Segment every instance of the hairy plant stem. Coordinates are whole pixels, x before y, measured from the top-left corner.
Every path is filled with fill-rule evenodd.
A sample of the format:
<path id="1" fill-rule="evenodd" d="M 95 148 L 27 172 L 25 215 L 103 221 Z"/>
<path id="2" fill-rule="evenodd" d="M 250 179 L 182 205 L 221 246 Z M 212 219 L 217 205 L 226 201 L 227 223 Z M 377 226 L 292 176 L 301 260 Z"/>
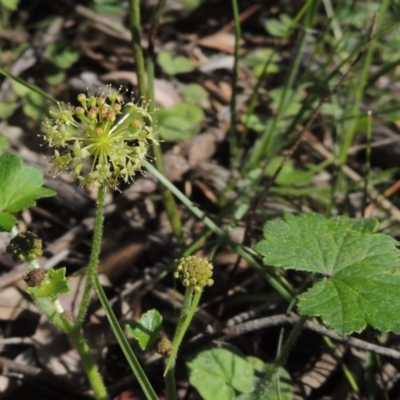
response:
<path id="1" fill-rule="evenodd" d="M 65 318 L 61 314 L 56 311 L 57 305 L 54 303 L 59 301 L 52 302 L 47 299 L 35 299 L 35 303 L 38 307 L 47 317 L 54 324 L 68 336 L 79 355 L 83 366 L 93 391 L 97 400 L 109 400 L 109 397 L 101 375 L 94 361 L 89 348 L 83 334 L 81 327 L 76 327 L 72 322 Z"/>
<path id="2" fill-rule="evenodd" d="M 176 400 L 177 398 L 176 385 L 175 379 L 174 368 L 173 367 L 168 370 L 168 371 L 165 377 L 166 391 L 166 396 L 168 400 Z"/>
<path id="3" fill-rule="evenodd" d="M 92 248 L 87 271 L 87 275 L 85 287 L 77 318 L 74 327 L 77 329 L 81 327 L 83 323 L 89 305 L 91 292 L 94 285 L 95 277 L 97 273 L 97 267 L 100 254 L 104 220 L 105 197 L 106 187 L 103 183 L 98 190 L 97 206 L 96 211 L 94 228 Z"/>
<path id="4" fill-rule="evenodd" d="M 260 384 L 257 391 L 256 399 L 260 400 L 265 399 L 266 394 L 268 390 L 272 384 L 280 368 L 284 363 L 287 358 L 290 351 L 297 340 L 303 327 L 307 320 L 307 316 L 302 316 L 297 322 L 286 341 L 281 351 L 278 355 L 274 363 L 274 367 L 270 374 L 266 376 L 264 380 Z"/>
<path id="5" fill-rule="evenodd" d="M 140 96 L 145 96 L 147 92 L 146 86 L 146 79 L 144 59 L 143 53 L 141 45 L 141 23 L 140 4 L 140 0 L 129 0 L 130 24 L 132 39 L 133 52 L 134 56 L 138 83 L 139 92 Z"/>
<path id="6" fill-rule="evenodd" d="M 108 394 L 101 375 L 91 355 L 90 350 L 86 341 L 80 328 L 73 328 L 67 333 L 73 344 L 80 356 L 82 364 L 90 383 L 94 393 L 97 400 L 109 400 L 109 396 Z"/>
<path id="7" fill-rule="evenodd" d="M 195 313 L 200 299 L 202 291 L 194 293 L 193 286 L 191 285 L 186 288 L 184 302 L 178 324 L 174 337 L 172 345 L 172 353 L 168 360 L 164 373 L 165 377 L 170 369 L 174 368 L 175 361 L 177 354 L 179 348 L 184 336 Z"/>

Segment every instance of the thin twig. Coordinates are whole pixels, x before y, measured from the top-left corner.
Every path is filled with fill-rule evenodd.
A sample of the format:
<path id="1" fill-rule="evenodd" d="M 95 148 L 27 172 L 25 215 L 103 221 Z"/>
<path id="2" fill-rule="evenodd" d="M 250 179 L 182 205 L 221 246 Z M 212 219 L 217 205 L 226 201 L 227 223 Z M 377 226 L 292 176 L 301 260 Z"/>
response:
<path id="1" fill-rule="evenodd" d="M 219 336 L 218 339 L 225 340 L 258 330 L 274 327 L 288 325 L 294 325 L 299 321 L 300 317 L 292 313 L 288 315 L 284 314 L 276 315 L 252 320 L 232 327 L 224 328 L 222 337 Z M 388 348 L 349 336 L 340 336 L 333 330 L 310 321 L 307 321 L 304 325 L 305 328 L 335 340 L 349 345 L 355 347 L 378 354 L 396 359 L 400 359 L 400 351 Z"/>

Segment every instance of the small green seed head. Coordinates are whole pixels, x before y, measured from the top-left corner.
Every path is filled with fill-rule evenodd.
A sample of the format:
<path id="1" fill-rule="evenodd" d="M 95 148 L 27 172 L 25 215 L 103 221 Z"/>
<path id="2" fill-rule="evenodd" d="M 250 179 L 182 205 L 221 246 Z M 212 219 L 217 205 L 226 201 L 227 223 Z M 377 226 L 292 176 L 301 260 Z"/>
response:
<path id="1" fill-rule="evenodd" d="M 211 279 L 213 272 L 213 266 L 208 260 L 195 256 L 186 256 L 179 259 L 175 260 L 175 266 L 174 277 L 180 279 L 182 283 L 185 287 L 189 286 L 193 286 L 195 292 L 199 292 L 206 286 L 211 286 L 215 282 Z"/>
<path id="2" fill-rule="evenodd" d="M 159 339 L 155 346 L 155 351 L 164 357 L 167 358 L 172 354 L 172 345 L 170 340 L 166 337 L 163 337 Z"/>
<path id="3" fill-rule="evenodd" d="M 27 261 L 31 261 L 38 257 L 42 255 L 42 242 L 37 235 L 31 232 L 25 232 L 17 234 L 14 238 L 12 238 L 6 249 L 7 252 L 12 255 L 14 261 L 20 261 L 24 262 Z"/>

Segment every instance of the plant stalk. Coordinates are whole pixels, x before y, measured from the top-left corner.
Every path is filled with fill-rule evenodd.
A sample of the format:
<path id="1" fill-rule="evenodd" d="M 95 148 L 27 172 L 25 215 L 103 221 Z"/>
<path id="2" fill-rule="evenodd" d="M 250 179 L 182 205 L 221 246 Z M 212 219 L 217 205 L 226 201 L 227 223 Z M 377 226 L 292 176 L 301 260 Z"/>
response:
<path id="1" fill-rule="evenodd" d="M 133 54 L 135 59 L 135 62 L 137 77 L 139 92 L 140 96 L 145 96 L 147 92 L 146 86 L 146 79 L 144 59 L 143 53 L 141 45 L 141 23 L 140 4 L 140 0 L 129 0 L 130 25 L 132 37 Z"/>
<path id="2" fill-rule="evenodd" d="M 97 400 L 108 400 L 110 399 L 105 386 L 103 380 L 97 367 L 91 355 L 90 350 L 80 328 L 76 329 L 75 328 L 68 332 L 67 332 L 69 337 L 80 356 L 82 363 L 84 369 L 86 373 Z"/>
<path id="3" fill-rule="evenodd" d="M 178 325 L 173 341 L 172 346 L 172 353 L 168 360 L 164 373 L 165 377 L 170 368 L 174 368 L 175 361 L 177 354 L 179 348 L 185 334 L 196 311 L 201 295 L 202 291 L 195 293 L 191 285 L 186 288 L 184 302 Z"/>
<path id="4" fill-rule="evenodd" d="M 85 287 L 77 318 L 74 327 L 77 329 L 81 327 L 83 323 L 89 305 L 91 292 L 94 284 L 95 277 L 97 274 L 97 267 L 100 254 L 104 220 L 105 198 L 106 186 L 103 184 L 99 187 L 94 228 L 92 248 L 87 271 L 87 275 Z"/>

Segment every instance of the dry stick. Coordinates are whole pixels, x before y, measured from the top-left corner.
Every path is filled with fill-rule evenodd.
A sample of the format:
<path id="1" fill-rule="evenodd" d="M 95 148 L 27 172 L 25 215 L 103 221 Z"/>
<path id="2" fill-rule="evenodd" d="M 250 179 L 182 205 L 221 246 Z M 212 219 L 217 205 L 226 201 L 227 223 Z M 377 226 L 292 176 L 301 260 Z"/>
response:
<path id="1" fill-rule="evenodd" d="M 365 209 L 365 216 L 371 215 L 376 206 L 376 202 L 379 204 L 379 200 L 386 199 L 390 197 L 396 192 L 400 190 L 400 180 L 397 180 L 394 184 L 384 191 L 383 195 L 380 196 L 376 199 L 377 201 L 370 203 Z M 398 215 L 399 217 L 400 215 L 400 210 L 397 209 Z"/>
<path id="2" fill-rule="evenodd" d="M 46 370 L 33 366 L 22 364 L 6 358 L 4 357 L 0 357 L 0 370 L 2 376 L 15 376 L 15 374 L 22 375 L 24 379 L 31 380 L 33 384 L 38 385 L 48 392 L 48 394 L 59 394 L 59 398 L 72 399 L 70 398 L 79 399 L 89 399 L 93 397 L 81 395 L 78 387 L 59 377 Z"/>
<path id="3" fill-rule="evenodd" d="M 242 23 L 252 15 L 258 11 L 262 8 L 262 4 L 254 4 L 239 15 L 239 22 Z M 218 32 L 219 33 L 224 32 L 228 32 L 232 29 L 233 29 L 235 25 L 235 21 L 230 21 L 230 22 L 221 28 Z"/>
<path id="4" fill-rule="evenodd" d="M 92 21 L 96 24 L 96 28 L 101 31 L 111 36 L 116 37 L 123 40 L 127 42 L 131 42 L 131 32 L 122 26 L 116 25 L 115 20 L 111 19 L 108 17 L 99 14 L 88 8 L 81 5 L 76 5 L 75 8 L 76 13 Z"/>
<path id="5" fill-rule="evenodd" d="M 309 120 L 300 133 L 296 141 L 285 156 L 278 168 L 273 175 L 267 182 L 266 188 L 264 190 L 253 207 L 249 211 L 248 219 L 246 224 L 245 235 L 243 243 L 244 245 L 249 240 L 255 213 L 258 208 L 265 200 L 273 184 L 283 168 L 297 149 L 303 139 L 305 132 L 309 131 L 312 125 L 319 114 L 324 104 L 328 102 L 338 91 L 338 90 L 349 76 L 354 67 L 362 57 L 370 45 L 372 38 L 376 20 L 376 14 L 373 19 L 367 41 L 360 51 L 356 58 L 354 59 L 346 73 L 341 77 L 338 83 L 328 94 L 328 95 L 321 99 L 318 105 L 314 110 Z"/>
<path id="6" fill-rule="evenodd" d="M 257 319 L 240 324 L 233 327 L 227 327 L 222 330 L 222 337 L 218 336 L 218 340 L 227 339 L 270 327 L 274 327 L 286 325 L 294 325 L 299 321 L 300 317 L 293 313 L 289 314 L 290 315 L 284 314 L 276 315 Z M 400 351 L 367 342 L 363 340 L 348 336 L 343 337 L 339 335 L 333 330 L 314 323 L 310 321 L 306 321 L 304 327 L 332 339 L 364 350 L 373 352 L 380 355 L 390 357 L 394 359 L 400 359 Z"/>

